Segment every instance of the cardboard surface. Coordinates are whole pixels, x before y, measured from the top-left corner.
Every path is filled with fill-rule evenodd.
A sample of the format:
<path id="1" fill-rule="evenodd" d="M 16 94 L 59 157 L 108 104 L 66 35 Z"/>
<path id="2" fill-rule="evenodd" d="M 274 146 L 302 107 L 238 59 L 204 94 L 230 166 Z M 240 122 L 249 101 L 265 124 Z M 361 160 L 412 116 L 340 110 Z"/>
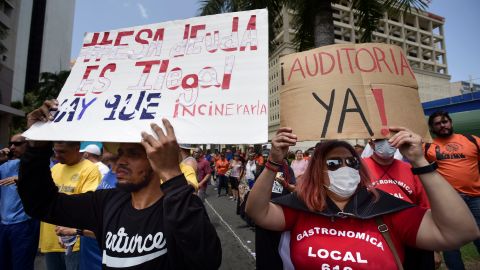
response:
<path id="1" fill-rule="evenodd" d="M 392 45 L 369 43 L 366 44 L 344 44 L 327 46 L 303 52 L 285 56 L 280 59 L 282 82 L 280 97 L 280 104 L 281 126 L 288 126 L 293 128 L 295 134 L 299 135 L 299 140 L 384 138 L 393 135 L 388 131 L 387 126 L 403 126 L 423 136 L 425 140 L 431 140 L 425 120 L 418 93 L 418 86 L 413 72 L 409 65 L 407 60 L 400 47 Z"/>

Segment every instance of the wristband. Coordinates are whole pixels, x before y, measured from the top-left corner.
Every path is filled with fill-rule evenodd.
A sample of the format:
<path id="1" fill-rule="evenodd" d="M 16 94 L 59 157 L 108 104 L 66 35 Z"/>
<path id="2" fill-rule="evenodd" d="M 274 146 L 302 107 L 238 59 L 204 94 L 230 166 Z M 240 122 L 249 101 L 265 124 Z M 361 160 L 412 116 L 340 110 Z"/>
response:
<path id="1" fill-rule="evenodd" d="M 270 164 L 270 161 L 267 161 L 265 164 L 265 168 L 269 170 L 274 172 L 278 172 L 279 170 L 279 169 L 272 166 L 272 164 Z"/>
<path id="2" fill-rule="evenodd" d="M 435 162 L 432 163 L 426 166 L 414 168 L 411 168 L 412 173 L 416 175 L 424 174 L 433 172 L 438 168 L 438 164 Z"/>
<path id="3" fill-rule="evenodd" d="M 278 163 L 271 160 L 272 159 L 267 159 L 267 162 L 271 163 L 273 165 L 280 167 L 284 166 L 283 165 L 282 163 Z"/>
<path id="4" fill-rule="evenodd" d="M 76 229 L 76 234 L 79 236 L 83 236 L 84 234 L 83 230 L 81 229 Z"/>

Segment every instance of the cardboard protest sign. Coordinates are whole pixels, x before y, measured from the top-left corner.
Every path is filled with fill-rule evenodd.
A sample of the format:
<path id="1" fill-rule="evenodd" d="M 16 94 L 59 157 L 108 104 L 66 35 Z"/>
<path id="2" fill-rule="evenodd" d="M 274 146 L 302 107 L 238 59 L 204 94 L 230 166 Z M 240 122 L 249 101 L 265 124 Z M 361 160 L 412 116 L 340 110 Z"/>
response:
<path id="1" fill-rule="evenodd" d="M 282 83 L 280 97 L 281 126 L 290 126 L 301 140 L 383 138 L 391 136 L 387 126 L 404 126 L 426 138 L 430 138 L 418 93 L 418 86 L 413 72 L 407 60 L 400 47 L 392 45 L 368 43 L 370 44 L 346 44 L 326 46 L 303 52 L 285 56 L 280 59 L 281 67 L 281 79 Z"/>
<path id="2" fill-rule="evenodd" d="M 79 56 L 58 98 L 60 108 L 55 114 L 53 122 L 43 124 L 39 123 L 23 134 L 29 139 L 46 140 L 123 142 L 141 142 L 141 131 L 151 132 L 150 123 L 154 122 L 162 126 L 161 118 L 168 118 L 174 127 L 179 143 L 216 143 L 220 144 L 245 143 L 259 143 L 267 141 L 268 127 L 268 23 L 266 10 L 249 11 L 201 17 L 109 31 L 86 34 Z"/>

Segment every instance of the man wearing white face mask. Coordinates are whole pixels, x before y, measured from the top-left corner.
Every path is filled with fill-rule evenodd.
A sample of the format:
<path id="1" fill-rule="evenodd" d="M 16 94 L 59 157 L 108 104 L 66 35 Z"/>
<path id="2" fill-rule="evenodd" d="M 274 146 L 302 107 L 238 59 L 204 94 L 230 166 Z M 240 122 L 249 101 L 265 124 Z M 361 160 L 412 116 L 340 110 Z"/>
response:
<path id="1" fill-rule="evenodd" d="M 430 207 L 425 191 L 418 177 L 411 172 L 411 167 L 408 163 L 395 159 L 394 155 L 397 149 L 391 146 L 386 139 L 371 140 L 369 144 L 374 151 L 372 155 L 368 158 L 363 159 L 370 171 L 371 175 L 372 185 L 401 199 L 406 201 L 426 208 Z"/>
<path id="2" fill-rule="evenodd" d="M 363 151 L 360 155 L 361 158 L 364 159 L 370 157 L 372 154 L 373 156 L 374 149 L 367 143 Z M 400 160 L 405 161 L 403 156 L 398 149 L 397 149 L 394 155 L 394 158 Z"/>

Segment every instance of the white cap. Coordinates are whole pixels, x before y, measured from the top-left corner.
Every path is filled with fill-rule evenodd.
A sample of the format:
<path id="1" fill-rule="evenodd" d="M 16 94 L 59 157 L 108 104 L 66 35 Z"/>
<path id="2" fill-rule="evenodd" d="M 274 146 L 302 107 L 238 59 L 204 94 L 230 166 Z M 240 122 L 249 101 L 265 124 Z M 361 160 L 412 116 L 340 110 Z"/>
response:
<path id="1" fill-rule="evenodd" d="M 79 151 L 81 152 L 85 152 L 100 156 L 101 154 L 101 149 L 95 144 L 89 144 L 84 148 Z"/>
<path id="2" fill-rule="evenodd" d="M 179 147 L 183 149 L 192 150 L 196 148 L 196 146 L 192 144 L 179 144 Z"/>

